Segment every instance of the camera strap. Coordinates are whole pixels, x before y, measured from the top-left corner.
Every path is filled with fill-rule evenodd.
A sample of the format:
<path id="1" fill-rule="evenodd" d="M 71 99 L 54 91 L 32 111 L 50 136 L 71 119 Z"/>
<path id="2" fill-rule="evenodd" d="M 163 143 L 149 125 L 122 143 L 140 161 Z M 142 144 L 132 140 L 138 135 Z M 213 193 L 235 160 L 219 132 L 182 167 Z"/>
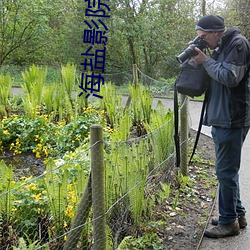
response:
<path id="1" fill-rule="evenodd" d="M 179 168 L 180 166 L 180 148 L 179 131 L 179 115 L 178 108 L 179 110 L 178 101 L 178 94 L 176 86 L 176 82 L 174 85 L 174 126 L 175 130 L 174 139 L 175 143 L 176 157 L 176 167 Z"/>
<path id="2" fill-rule="evenodd" d="M 192 153 L 190 157 L 189 164 L 191 164 L 193 156 L 194 156 L 198 143 L 202 127 L 203 119 L 204 115 L 207 102 L 207 97 L 208 91 L 205 91 L 205 94 L 202 106 L 200 117 L 198 128 L 196 135 L 196 137 Z"/>

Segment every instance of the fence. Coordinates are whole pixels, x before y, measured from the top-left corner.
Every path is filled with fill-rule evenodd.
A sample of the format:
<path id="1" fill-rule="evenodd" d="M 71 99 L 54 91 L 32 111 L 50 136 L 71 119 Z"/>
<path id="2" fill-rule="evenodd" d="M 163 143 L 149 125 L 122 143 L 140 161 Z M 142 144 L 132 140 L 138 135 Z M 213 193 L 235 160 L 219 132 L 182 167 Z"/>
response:
<path id="1" fill-rule="evenodd" d="M 19 186 L 14 186 L 15 178 L 12 167 L 7 167 L 3 161 L 0 167 L 0 208 L 2 212 L 0 216 L 0 243 L 1 249 L 96 249 L 94 250 L 117 249 L 130 237 L 137 234 L 138 225 L 144 220 L 154 217 L 154 203 L 162 198 L 162 183 L 170 183 L 175 169 L 174 165 L 173 116 L 170 112 L 162 125 L 151 128 L 151 132 L 142 136 L 122 141 L 108 140 L 104 138 L 102 129 L 98 124 L 91 127 L 91 146 L 75 153 L 79 155 L 78 161 L 67 159 L 56 162 L 49 158 L 43 174 L 36 177 L 23 178 Z M 181 126 L 185 126 L 181 137 L 182 147 L 187 143 L 187 123 L 181 121 Z M 182 96 L 180 109 L 183 110 L 182 116 L 187 116 L 187 99 Z M 182 168 L 185 174 L 186 162 L 184 158 Z M 187 155 L 187 149 L 182 149 L 182 155 Z"/>

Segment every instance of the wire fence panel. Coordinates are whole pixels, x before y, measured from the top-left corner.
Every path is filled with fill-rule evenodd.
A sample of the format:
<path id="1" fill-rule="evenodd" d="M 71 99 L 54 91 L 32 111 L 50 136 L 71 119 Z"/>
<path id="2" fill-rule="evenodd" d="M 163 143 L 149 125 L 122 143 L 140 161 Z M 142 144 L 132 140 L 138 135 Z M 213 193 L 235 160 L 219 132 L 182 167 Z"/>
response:
<path id="1" fill-rule="evenodd" d="M 118 134 L 122 133 L 122 129 L 125 125 L 125 119 L 119 130 L 110 133 L 109 138 L 97 139 L 102 144 L 102 148 L 93 155 L 92 151 L 96 144 L 92 141 L 91 147 L 77 150 L 71 154 L 81 156 L 74 159 L 68 157 L 58 160 L 49 158 L 41 168 L 42 172 L 29 176 L 17 176 L 11 166 L 1 160 L 0 165 L 0 249 L 50 249 L 54 250 L 65 249 L 101 249 L 98 244 L 105 249 L 119 249 L 120 245 L 124 243 L 128 237 L 134 237 L 144 233 L 140 227 L 141 223 L 150 220 L 155 214 L 155 204 L 165 197 L 167 187 L 176 173 L 175 164 L 173 111 L 166 112 L 162 103 L 158 103 L 156 111 L 150 115 L 151 122 L 132 127 L 129 134 L 124 135 L 124 140 L 116 140 Z M 93 171 L 94 166 L 100 163 L 103 154 L 104 160 L 104 167 L 103 172 L 104 184 L 97 177 L 97 184 L 93 180 L 93 176 L 98 170 Z M 95 212 L 102 202 L 100 197 L 102 192 L 105 196 L 104 205 L 104 210 L 98 212 L 96 217 Z M 99 187 L 103 191 L 92 191 Z M 94 227 L 101 221 L 100 228 Z M 130 119 L 124 113 L 123 118 Z M 138 138 L 138 128 L 140 136 Z"/>
<path id="2" fill-rule="evenodd" d="M 15 181 L 11 167 L 7 167 L 2 160 L 1 165 L 1 193 L 0 197 L 1 213 L 1 249 L 13 249 L 13 246 L 28 245 L 33 245 L 35 249 L 72 249 L 71 245 L 65 243 L 70 235 L 77 236 L 77 242 L 71 243 L 76 245 L 76 249 L 91 249 L 94 243 L 93 230 L 93 223 L 100 218 L 93 219 L 90 195 L 92 188 L 89 181 L 90 166 L 83 162 L 74 162 L 74 169 L 68 162 L 54 162 L 51 158 L 46 164 L 46 169 L 42 175 L 35 177 L 23 178 L 19 181 L 20 185 L 12 190 L 12 186 Z M 136 229 L 140 222 L 150 216 L 153 211 L 153 203 L 152 195 L 161 181 L 167 181 L 174 165 L 173 158 L 173 141 L 169 140 L 164 141 L 166 133 L 169 129 L 170 123 L 166 123 L 160 128 L 142 137 L 118 142 L 105 141 L 105 182 L 106 230 L 108 234 L 107 249 L 116 249 L 124 237 L 132 234 L 136 235 Z M 90 155 L 89 149 L 81 154 Z M 82 215 L 77 217 L 79 210 Z M 159 162 L 160 155 L 163 160 Z M 168 136 L 172 137 L 169 130 Z"/>

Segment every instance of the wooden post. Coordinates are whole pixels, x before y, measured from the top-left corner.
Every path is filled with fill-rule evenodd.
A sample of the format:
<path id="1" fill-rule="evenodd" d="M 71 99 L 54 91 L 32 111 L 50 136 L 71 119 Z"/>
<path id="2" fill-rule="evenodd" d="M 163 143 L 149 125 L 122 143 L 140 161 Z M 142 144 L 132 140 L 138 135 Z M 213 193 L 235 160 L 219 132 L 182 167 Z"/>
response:
<path id="1" fill-rule="evenodd" d="M 187 176 L 188 172 L 188 98 L 186 95 L 182 95 L 181 93 L 181 100 L 180 119 L 180 146 L 181 144 L 180 151 L 180 164 L 181 174 L 185 176 Z"/>
<path id="2" fill-rule="evenodd" d="M 135 64 L 133 64 L 133 78 L 135 86 L 138 84 L 138 76 L 137 65 Z"/>
<path id="3" fill-rule="evenodd" d="M 138 76 L 137 65 L 135 64 L 133 64 L 133 82 L 135 86 L 138 85 Z M 131 102 L 131 95 L 129 95 L 125 106 L 124 113 L 126 109 L 130 106 Z"/>
<path id="4" fill-rule="evenodd" d="M 104 190 L 105 186 L 104 179 L 104 160 L 103 137 L 103 131 L 101 125 L 92 125 L 90 129 L 91 143 L 91 152 L 92 188 L 92 194 L 93 216 L 93 231 L 94 237 L 93 250 L 106 250 L 106 227 L 105 204 L 105 194 Z"/>

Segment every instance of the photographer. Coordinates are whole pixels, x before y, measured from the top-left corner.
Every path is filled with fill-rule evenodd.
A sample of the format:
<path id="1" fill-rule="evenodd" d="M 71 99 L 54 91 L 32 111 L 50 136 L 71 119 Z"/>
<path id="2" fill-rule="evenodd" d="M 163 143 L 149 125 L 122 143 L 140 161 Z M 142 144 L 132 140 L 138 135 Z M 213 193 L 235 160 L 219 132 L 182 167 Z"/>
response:
<path id="1" fill-rule="evenodd" d="M 241 34 L 240 30 L 235 26 L 225 31 L 224 19 L 219 16 L 209 15 L 201 18 L 198 22 L 195 28 L 198 36 L 204 39 L 208 46 L 213 52 L 211 57 L 207 56 L 200 49 L 194 48 L 199 55 L 191 57 L 199 64 L 202 64 L 210 77 L 211 78 L 208 89 L 208 98 L 205 117 L 203 123 L 208 126 L 212 126 L 212 135 L 215 146 L 216 158 L 216 172 L 219 183 L 219 219 L 212 219 L 212 224 L 215 226 L 205 231 L 207 237 L 217 238 L 238 235 L 241 228 L 245 228 L 247 224 L 245 216 L 246 211 L 242 204 L 240 199 L 239 182 L 239 174 L 242 146 L 249 129 L 250 123 L 250 79 L 249 75 L 250 53 L 249 42 Z"/>

